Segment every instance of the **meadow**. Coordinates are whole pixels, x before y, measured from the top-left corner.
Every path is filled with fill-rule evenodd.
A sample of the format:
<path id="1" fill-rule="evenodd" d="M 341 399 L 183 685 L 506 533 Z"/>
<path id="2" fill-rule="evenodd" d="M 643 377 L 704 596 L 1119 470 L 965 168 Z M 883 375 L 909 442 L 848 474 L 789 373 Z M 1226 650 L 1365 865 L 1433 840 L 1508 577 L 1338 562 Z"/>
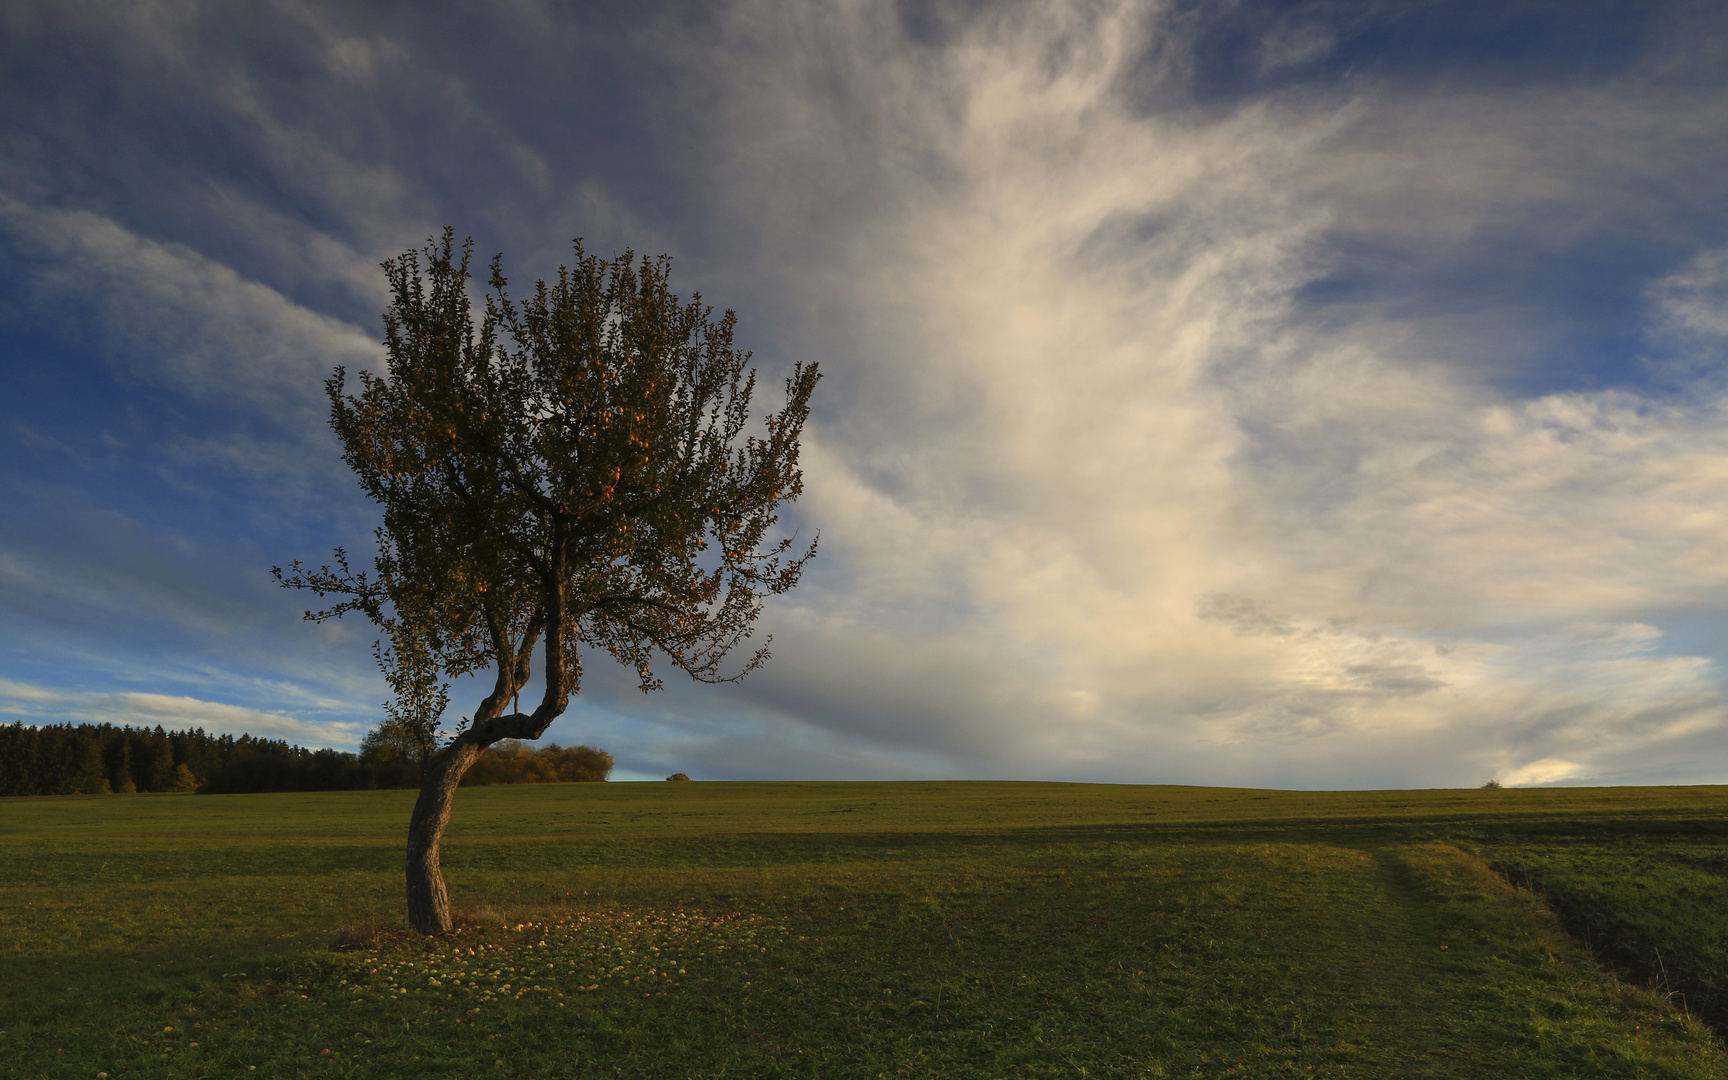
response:
<path id="1" fill-rule="evenodd" d="M 412 791 L 52 797 L 0 801 L 0 1073 L 22 1077 L 1725 1077 L 1728 1055 L 1704 1019 L 1722 1017 L 1718 972 L 1728 971 L 1728 790 L 1694 788 L 1308 793 L 1193 788 L 994 783 L 698 784 L 575 784 L 463 789 L 445 848 L 446 872 L 467 924 L 443 940 L 417 939 L 400 928 L 401 848 Z"/>

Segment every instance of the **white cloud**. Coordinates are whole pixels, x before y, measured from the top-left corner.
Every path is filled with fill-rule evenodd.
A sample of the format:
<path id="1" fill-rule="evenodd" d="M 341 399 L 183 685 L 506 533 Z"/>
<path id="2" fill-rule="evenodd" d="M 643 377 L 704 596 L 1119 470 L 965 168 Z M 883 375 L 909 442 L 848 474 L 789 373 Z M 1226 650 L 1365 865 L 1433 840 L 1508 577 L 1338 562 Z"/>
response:
<path id="1" fill-rule="evenodd" d="M 365 729 L 359 724 L 336 720 L 318 720 L 189 697 L 137 692 L 83 692 L 49 688 L 0 679 L 0 713 L 34 723 L 84 723 L 177 729 L 199 727 L 213 734 L 241 734 L 280 739 L 311 746 L 354 746 Z"/>
<path id="2" fill-rule="evenodd" d="M 1503 782 L 1508 786 L 1514 786 L 1544 784 L 1576 778 L 1584 772 L 1583 768 L 1577 763 L 1548 757 L 1515 770 L 1507 775 Z"/>
<path id="3" fill-rule="evenodd" d="M 321 411 L 322 379 L 336 366 L 380 368 L 383 349 L 360 329 L 297 305 L 279 293 L 185 247 L 146 239 L 107 218 L 90 212 L 59 210 L 0 196 L 0 232 L 32 270 L 25 284 L 39 304 L 59 307 L 70 315 L 73 302 L 87 329 L 97 329 L 106 347 L 137 376 L 171 387 L 193 399 L 307 416 Z"/>
<path id="4" fill-rule="evenodd" d="M 1367 300 L 1324 327 L 1301 310 L 1297 289 L 1327 272 L 1339 237 L 1400 248 L 1526 229 L 1559 206 L 1595 215 L 1596 202 L 1654 157 L 1681 152 L 1661 139 L 1673 101 L 1632 87 L 1563 96 L 1545 91 L 1257 100 L 1214 116 L 1142 110 L 1120 93 L 1149 36 L 1174 32 L 1134 7 L 1025 6 L 977 19 L 944 48 L 908 47 L 884 7 L 800 9 L 744 5 L 717 75 L 735 228 L 767 234 L 811 320 L 795 343 L 828 365 L 802 513 L 824 530 L 825 570 L 781 621 L 783 647 L 755 693 L 764 706 L 839 731 L 1008 770 L 1145 779 L 1467 782 L 1488 766 L 1524 769 L 1552 757 L 1605 776 L 1701 732 L 1722 741 L 1722 681 L 1716 658 L 1665 655 L 1653 612 L 1703 609 L 1728 598 L 1722 551 L 1728 529 L 1728 428 L 1715 395 L 1662 403 L 1623 391 L 1512 396 L 1482 379 L 1481 341 L 1461 333 L 1464 354 L 1446 353 L 1459 321 L 1405 313 L 1406 296 Z"/>
<path id="5" fill-rule="evenodd" d="M 1650 333 L 1653 349 L 1649 360 L 1655 371 L 1675 382 L 1698 380 L 1719 386 L 1728 383 L 1728 298 L 1728 250 L 1718 249 L 1701 252 L 1684 266 L 1652 283 L 1646 292 L 1651 308 Z"/>

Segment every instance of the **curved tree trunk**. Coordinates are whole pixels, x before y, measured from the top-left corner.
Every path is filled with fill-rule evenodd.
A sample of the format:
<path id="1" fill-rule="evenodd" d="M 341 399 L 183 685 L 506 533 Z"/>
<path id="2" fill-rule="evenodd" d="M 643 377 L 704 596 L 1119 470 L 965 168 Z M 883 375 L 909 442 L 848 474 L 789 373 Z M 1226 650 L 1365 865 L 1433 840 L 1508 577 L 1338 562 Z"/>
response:
<path id="1" fill-rule="evenodd" d="M 452 799 L 463 775 L 479 754 L 479 747 L 461 740 L 439 755 L 425 774 L 410 822 L 406 862 L 406 883 L 408 918 L 414 929 L 425 934 L 442 934 L 452 931 L 452 921 L 448 892 L 441 872 L 440 851 L 441 839 L 450 818 Z"/>
<path id="2" fill-rule="evenodd" d="M 570 693 L 566 680 L 563 628 L 564 604 L 559 575 L 563 564 L 555 555 L 553 581 L 545 610 L 533 615 L 519 651 L 510 647 L 502 626 L 492 625 L 496 654 L 509 661 L 501 664 L 495 690 L 480 703 L 471 725 L 432 759 L 422 776 L 422 785 L 410 822 L 406 862 L 406 885 L 409 922 L 417 931 L 428 934 L 445 934 L 453 928 L 448 893 L 441 871 L 440 842 L 450 818 L 453 796 L 464 774 L 485 748 L 503 739 L 536 740 L 567 707 Z M 530 716 L 518 713 L 498 715 L 529 677 L 529 656 L 542 625 L 549 626 L 544 643 L 548 674 L 543 702 Z"/>
<path id="3" fill-rule="evenodd" d="M 442 836 L 450 819 L 453 797 L 463 776 L 486 747 L 503 739 L 537 740 L 568 703 L 562 680 L 556 679 L 547 694 L 548 700 L 532 715 L 514 714 L 499 716 L 494 712 L 510 696 L 507 686 L 483 702 L 478 712 L 481 719 L 432 759 L 422 776 L 422 785 L 411 817 L 406 855 L 406 888 L 409 922 L 414 929 L 425 934 L 445 934 L 453 928 L 448 892 L 441 872 L 440 849 Z"/>

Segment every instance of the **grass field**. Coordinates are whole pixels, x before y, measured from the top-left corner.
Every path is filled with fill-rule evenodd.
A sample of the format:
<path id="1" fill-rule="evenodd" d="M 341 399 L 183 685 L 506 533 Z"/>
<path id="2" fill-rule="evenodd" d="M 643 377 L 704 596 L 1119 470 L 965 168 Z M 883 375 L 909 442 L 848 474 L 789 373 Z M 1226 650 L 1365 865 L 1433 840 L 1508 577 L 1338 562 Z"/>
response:
<path id="1" fill-rule="evenodd" d="M 0 812 L 0 1071 L 22 1077 L 508 1076 L 513 1077 L 1728 1077 L 1728 1059 L 1712 1032 L 1638 980 L 1664 977 L 1704 1014 L 1728 944 L 1728 790 L 1685 788 L 1329 793 L 1006 783 L 808 784 L 537 785 L 463 790 L 446 847 L 446 874 L 473 925 L 434 943 L 400 933 L 400 850 L 412 792 L 7 799 Z M 1626 979 L 1596 963 L 1561 927 L 1581 933 Z"/>

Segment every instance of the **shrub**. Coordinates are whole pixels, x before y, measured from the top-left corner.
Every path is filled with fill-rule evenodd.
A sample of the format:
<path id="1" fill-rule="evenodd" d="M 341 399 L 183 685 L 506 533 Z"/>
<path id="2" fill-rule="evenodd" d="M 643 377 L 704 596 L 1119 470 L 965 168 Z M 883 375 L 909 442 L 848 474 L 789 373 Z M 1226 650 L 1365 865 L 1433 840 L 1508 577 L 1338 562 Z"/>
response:
<path id="1" fill-rule="evenodd" d="M 555 743 L 539 749 L 517 740 L 503 740 L 487 748 L 464 775 L 461 784 L 466 787 L 516 783 L 599 782 L 607 780 L 614 766 L 612 756 L 604 750 L 586 746 L 563 748 Z"/>

